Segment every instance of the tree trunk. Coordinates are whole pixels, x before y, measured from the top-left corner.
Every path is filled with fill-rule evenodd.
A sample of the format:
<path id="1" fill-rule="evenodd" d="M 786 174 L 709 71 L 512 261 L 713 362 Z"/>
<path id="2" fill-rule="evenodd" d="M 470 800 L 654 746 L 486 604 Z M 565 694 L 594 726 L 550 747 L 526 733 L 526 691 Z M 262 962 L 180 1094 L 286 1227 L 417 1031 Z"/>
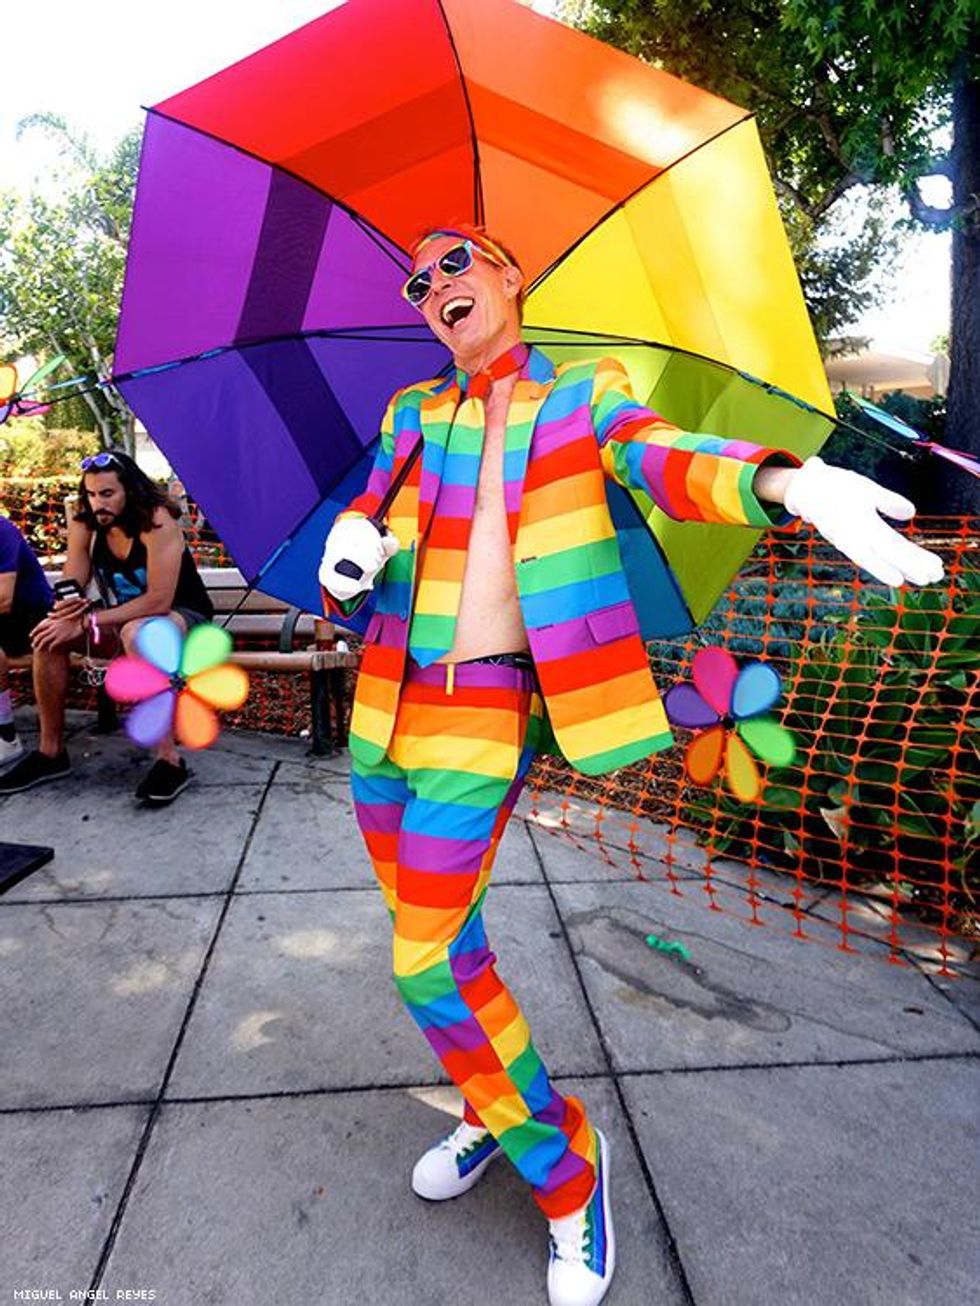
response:
<path id="1" fill-rule="evenodd" d="M 121 436 L 123 448 L 131 457 L 135 457 L 136 447 L 135 424 L 135 416 L 128 408 L 121 420 Z"/>
<path id="2" fill-rule="evenodd" d="M 951 360 L 947 408 L 947 445 L 980 456 L 980 81 L 975 70 L 980 66 L 980 28 L 974 28 L 969 54 L 963 56 L 953 87 L 953 203 L 963 216 L 953 224 L 952 241 Z M 933 457 L 927 492 L 920 497 L 931 512 L 955 514 L 980 512 L 980 480 L 942 460 Z M 973 56 L 973 76 L 969 76 L 969 55 Z"/>

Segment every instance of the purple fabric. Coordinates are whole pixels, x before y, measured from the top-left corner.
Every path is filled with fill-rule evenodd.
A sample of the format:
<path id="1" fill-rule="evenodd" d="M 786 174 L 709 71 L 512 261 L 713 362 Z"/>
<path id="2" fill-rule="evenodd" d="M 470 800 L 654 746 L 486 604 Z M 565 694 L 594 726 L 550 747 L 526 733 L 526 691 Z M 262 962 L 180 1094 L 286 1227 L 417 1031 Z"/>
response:
<path id="1" fill-rule="evenodd" d="M 305 330 L 343 327 L 400 325 L 417 326 L 420 320 L 418 313 L 399 292 L 410 265 L 408 257 L 379 235 L 366 232 L 349 213 L 338 206 L 331 211 L 327 233 L 320 252 L 302 325 Z"/>
<path id="2" fill-rule="evenodd" d="M 539 1191 L 544 1194 L 550 1194 L 581 1173 L 585 1168 L 586 1162 L 569 1148 L 565 1152 L 557 1163 L 553 1165 Z"/>
<path id="3" fill-rule="evenodd" d="M 53 593 L 40 564 L 23 535 L 6 516 L 0 514 L 0 573 L 15 573 L 13 604 L 14 610 L 27 608 L 46 609 L 52 605 Z"/>
<path id="4" fill-rule="evenodd" d="M 452 974 L 458 985 L 470 983 L 496 962 L 496 956 L 485 943 L 465 953 L 450 956 L 450 965 Z"/>
<path id="5" fill-rule="evenodd" d="M 238 342 L 292 333 L 301 329 L 318 257 L 323 242 L 332 205 L 330 200 L 299 180 L 276 170 L 272 172 L 266 206 L 252 270 L 236 335 Z"/>
<path id="6" fill-rule="evenodd" d="M 116 373 L 187 357 L 231 342 L 235 336 L 265 212 L 271 169 L 194 131 L 150 113 L 147 119 L 115 360 Z"/>
<path id="7" fill-rule="evenodd" d="M 400 863 L 434 874 L 457 875 L 467 873 L 477 873 L 490 842 L 451 838 L 409 831 L 402 828 L 399 837 L 398 855 Z M 462 893 L 462 901 L 468 901 L 469 891 L 464 889 Z"/>
<path id="8" fill-rule="evenodd" d="M 307 547 L 293 582 L 282 547 L 341 485 L 356 479 L 358 465 L 371 462 L 388 395 L 422 376 L 438 374 L 447 356 L 398 292 L 409 260 L 396 247 L 310 186 L 259 160 L 152 112 L 148 117 L 116 354 L 116 375 L 169 363 L 179 365 L 119 382 L 123 393 L 197 501 L 245 575 L 254 581 L 273 558 L 293 602 L 309 607 Z M 333 329 L 357 334 L 355 339 L 316 335 Z"/>
<path id="9" fill-rule="evenodd" d="M 400 828 L 403 810 L 402 803 L 355 803 L 355 812 L 360 830 L 365 833 L 393 834 Z"/>
<path id="10" fill-rule="evenodd" d="M 539 663 L 571 656 L 596 643 L 590 633 L 587 616 L 579 616 L 535 630 L 528 630 L 534 650 L 535 661 Z"/>
<path id="11" fill-rule="evenodd" d="M 236 352 L 121 384 L 124 395 L 141 418 L 199 504 L 243 572 L 252 577 L 293 527 L 320 501 L 321 493 L 279 416 L 250 369 Z"/>
<path id="12" fill-rule="evenodd" d="M 477 663 L 457 663 L 454 669 L 455 685 L 468 687 L 523 690 L 533 685 L 533 671 L 511 666 Z M 446 680 L 446 664 L 436 664 L 423 668 L 409 660 L 404 682 L 444 687 Z"/>
<path id="13" fill-rule="evenodd" d="M 440 1059 L 455 1051 L 471 1051 L 490 1044 L 486 1034 L 474 1016 L 469 1016 L 464 1020 L 456 1022 L 444 1029 L 431 1025 L 424 1028 L 423 1032 Z"/>

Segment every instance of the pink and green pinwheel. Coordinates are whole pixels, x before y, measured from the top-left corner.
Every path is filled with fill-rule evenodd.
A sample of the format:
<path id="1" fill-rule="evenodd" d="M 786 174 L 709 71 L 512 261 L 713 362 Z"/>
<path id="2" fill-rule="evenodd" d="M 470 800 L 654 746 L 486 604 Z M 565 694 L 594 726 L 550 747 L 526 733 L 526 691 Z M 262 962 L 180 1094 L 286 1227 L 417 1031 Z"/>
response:
<path id="1" fill-rule="evenodd" d="M 9 363 L 0 363 L 0 426 L 10 418 L 21 416 L 41 415 L 49 410 L 50 405 L 23 398 L 24 394 L 35 388 L 65 361 L 65 355 L 58 354 L 32 373 L 21 390 L 18 386 L 18 371 L 16 365 Z"/>
<path id="2" fill-rule="evenodd" d="M 152 747 L 172 731 L 187 748 L 200 749 L 211 745 L 220 730 L 214 708 L 230 710 L 240 707 L 248 693 L 248 675 L 242 668 L 226 663 L 233 644 L 227 630 L 211 625 L 196 626 L 185 638 L 177 625 L 167 617 L 155 617 L 142 624 L 134 641 L 139 656 L 117 657 L 109 666 L 104 687 L 114 700 L 137 704 L 126 717 L 125 728 L 130 738 L 141 747 Z"/>
<path id="3" fill-rule="evenodd" d="M 773 718 L 761 715 L 774 705 L 781 693 L 781 680 L 769 663 L 750 661 L 740 668 L 734 657 L 725 649 L 715 647 L 700 649 L 693 660 L 693 684 L 674 685 L 664 696 L 664 704 L 670 723 L 699 731 L 685 752 L 685 770 L 693 783 L 708 786 L 723 767 L 729 788 L 740 801 L 754 802 L 761 794 L 762 780 L 749 748 L 765 762 L 778 766 L 789 766 L 796 756 L 793 735 Z"/>

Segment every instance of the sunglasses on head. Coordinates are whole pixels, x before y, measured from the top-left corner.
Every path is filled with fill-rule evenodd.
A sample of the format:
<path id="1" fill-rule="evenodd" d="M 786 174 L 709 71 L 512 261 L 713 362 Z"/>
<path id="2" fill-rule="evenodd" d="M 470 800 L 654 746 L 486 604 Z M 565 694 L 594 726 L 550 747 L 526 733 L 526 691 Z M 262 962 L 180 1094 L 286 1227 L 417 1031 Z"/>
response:
<path id="1" fill-rule="evenodd" d="M 466 239 L 445 251 L 438 259 L 413 273 L 402 287 L 402 294 L 415 308 L 421 308 L 431 291 L 433 272 L 437 269 L 447 276 L 454 277 L 463 274 L 472 267 L 474 254 L 499 267 L 507 266 L 504 262 L 470 240 Z"/>
<path id="2" fill-rule="evenodd" d="M 101 452 L 84 458 L 81 462 L 81 471 L 86 472 L 92 469 L 104 469 L 108 467 L 113 467 L 123 471 L 123 464 L 112 452 Z"/>

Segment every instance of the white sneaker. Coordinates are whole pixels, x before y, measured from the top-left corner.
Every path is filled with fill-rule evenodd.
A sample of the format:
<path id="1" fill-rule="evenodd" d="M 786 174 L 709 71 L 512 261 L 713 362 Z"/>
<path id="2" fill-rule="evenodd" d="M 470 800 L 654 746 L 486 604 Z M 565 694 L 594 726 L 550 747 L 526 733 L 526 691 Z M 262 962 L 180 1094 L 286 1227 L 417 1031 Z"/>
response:
<path id="1" fill-rule="evenodd" d="M 493 1160 L 501 1154 L 499 1145 L 491 1134 L 481 1126 L 472 1126 L 463 1120 L 451 1134 L 426 1152 L 415 1165 L 412 1176 L 412 1187 L 417 1195 L 431 1201 L 440 1201 L 454 1198 L 466 1192 L 476 1184 Z"/>
<path id="2" fill-rule="evenodd" d="M 0 738 L 0 769 L 21 757 L 24 751 L 24 745 L 16 734 L 11 740 Z"/>
<path id="3" fill-rule="evenodd" d="M 570 1216 L 549 1222 L 550 1252 L 547 1284 L 551 1306 L 598 1306 L 608 1289 L 615 1268 L 615 1242 L 610 1203 L 609 1149 L 603 1134 L 596 1129 L 598 1148 L 598 1172 L 595 1192 L 586 1207 Z"/>

